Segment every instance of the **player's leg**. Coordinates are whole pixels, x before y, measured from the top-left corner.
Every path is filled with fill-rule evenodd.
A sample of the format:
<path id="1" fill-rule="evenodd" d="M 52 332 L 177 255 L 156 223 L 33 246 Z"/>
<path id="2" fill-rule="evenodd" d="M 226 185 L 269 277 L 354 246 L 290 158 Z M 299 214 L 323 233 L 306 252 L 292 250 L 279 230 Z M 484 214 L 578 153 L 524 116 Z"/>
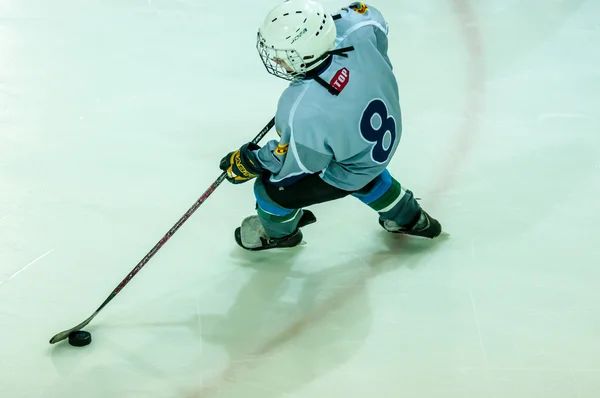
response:
<path id="1" fill-rule="evenodd" d="M 390 174 L 388 170 L 384 170 L 378 177 L 362 189 L 353 195 L 369 206 L 379 214 L 379 222 L 382 227 L 390 232 L 401 233 L 430 238 L 436 238 L 441 232 L 442 228 L 439 222 L 427 214 L 421 207 L 410 190 L 405 190 L 397 180 Z"/>
<path id="2" fill-rule="evenodd" d="M 351 193 L 326 184 L 317 173 L 306 177 L 288 186 L 283 187 L 274 185 L 267 178 L 257 179 L 254 186 L 254 190 L 257 206 L 257 214 L 246 218 L 235 233 L 236 241 L 240 246 L 249 250 L 261 250 L 282 247 L 292 247 L 301 243 L 302 237 L 301 228 L 316 221 L 313 213 L 303 208 L 311 205 L 341 198 Z"/>
<path id="3" fill-rule="evenodd" d="M 254 186 L 254 190 L 257 206 L 257 214 L 246 218 L 235 232 L 236 241 L 240 246 L 249 250 L 261 250 L 279 247 L 292 247 L 301 243 L 302 235 L 300 228 L 316 221 L 312 212 L 303 209 L 308 206 L 338 199 L 347 196 L 350 192 L 341 190 L 326 183 L 320 178 L 318 174 L 314 174 L 286 187 L 275 186 L 266 179 L 257 179 Z"/>
<path id="4" fill-rule="evenodd" d="M 243 220 L 241 227 L 236 229 L 235 234 L 236 242 L 242 247 L 249 250 L 261 250 L 278 247 L 292 247 L 298 245 L 302 240 L 302 235 L 298 227 L 300 220 L 304 213 L 303 209 L 292 209 L 286 208 L 273 201 L 266 192 L 265 183 L 259 178 L 255 182 L 254 189 L 257 214 L 249 216 Z"/>

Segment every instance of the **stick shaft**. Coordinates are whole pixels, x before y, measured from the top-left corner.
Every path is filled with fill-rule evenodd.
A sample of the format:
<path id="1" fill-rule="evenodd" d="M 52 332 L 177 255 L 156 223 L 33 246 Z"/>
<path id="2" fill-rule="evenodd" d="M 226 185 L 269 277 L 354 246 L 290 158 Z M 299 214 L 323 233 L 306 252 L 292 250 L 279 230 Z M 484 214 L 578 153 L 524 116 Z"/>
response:
<path id="1" fill-rule="evenodd" d="M 146 255 L 121 282 L 105 300 L 88 320 L 83 322 L 86 325 L 125 287 L 133 278 L 150 260 L 205 201 L 217 188 L 226 178 L 226 174 L 224 171 L 203 194 L 164 236 Z M 275 119 L 274 117 L 252 141 L 256 145 L 266 135 L 275 124 Z M 63 334 L 81 329 L 80 324 L 74 328 L 60 333 L 53 337 L 50 341 L 52 344 L 65 338 Z M 58 339 L 59 336 L 64 338 Z"/>

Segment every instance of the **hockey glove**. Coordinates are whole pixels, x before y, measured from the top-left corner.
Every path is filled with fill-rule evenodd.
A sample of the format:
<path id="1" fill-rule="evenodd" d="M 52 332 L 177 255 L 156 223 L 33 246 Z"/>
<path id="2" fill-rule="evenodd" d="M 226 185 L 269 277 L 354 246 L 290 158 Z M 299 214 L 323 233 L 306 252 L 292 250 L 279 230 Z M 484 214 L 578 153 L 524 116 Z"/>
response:
<path id="1" fill-rule="evenodd" d="M 249 143 L 243 146 L 238 150 L 228 153 L 220 162 L 220 169 L 227 173 L 226 177 L 229 182 L 235 184 L 243 183 L 256 177 L 260 174 L 265 171 L 260 164 L 256 156 L 252 151 L 260 148 L 257 144 Z"/>

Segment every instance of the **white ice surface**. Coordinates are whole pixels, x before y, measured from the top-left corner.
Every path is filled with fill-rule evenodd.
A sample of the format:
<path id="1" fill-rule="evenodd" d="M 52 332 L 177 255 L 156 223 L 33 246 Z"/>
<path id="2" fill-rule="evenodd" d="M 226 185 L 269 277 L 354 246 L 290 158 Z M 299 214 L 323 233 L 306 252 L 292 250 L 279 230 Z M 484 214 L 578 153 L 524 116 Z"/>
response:
<path id="1" fill-rule="evenodd" d="M 221 156 L 252 138 L 271 119 L 285 82 L 266 74 L 254 48 L 256 28 L 275 1 L 109 0 L 0 0 L 0 398 L 138 398 L 142 397 L 289 398 L 374 397 L 453 398 L 598 398 L 600 394 L 600 22 L 599 0 L 501 0 L 482 2 L 471 0 L 381 0 L 377 4 L 390 21 L 391 54 L 401 86 L 405 134 L 391 170 L 453 236 L 437 242 L 395 238 L 381 230 L 372 211 L 353 198 L 313 207 L 320 222 L 305 229 L 306 246 L 285 252 L 247 253 L 235 246 L 232 230 L 255 209 L 251 185 L 222 185 L 88 328 L 95 341 L 85 349 L 47 342 L 51 336 L 84 320 L 220 174 L 217 165 Z M 346 3 L 328 1 L 331 11 Z"/>

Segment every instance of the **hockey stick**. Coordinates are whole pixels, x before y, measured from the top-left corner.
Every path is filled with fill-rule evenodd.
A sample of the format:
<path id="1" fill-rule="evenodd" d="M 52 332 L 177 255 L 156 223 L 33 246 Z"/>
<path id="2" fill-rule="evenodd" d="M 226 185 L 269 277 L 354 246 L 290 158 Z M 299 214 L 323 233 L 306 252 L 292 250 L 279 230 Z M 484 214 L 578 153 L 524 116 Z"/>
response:
<path id="1" fill-rule="evenodd" d="M 218 178 L 204 193 L 167 233 L 135 267 L 119 285 L 114 290 L 93 314 L 83 322 L 72 328 L 59 333 L 52 337 L 49 341 L 50 344 L 54 344 L 68 338 L 70 333 L 81 330 L 91 322 L 96 316 L 133 278 L 149 261 L 158 251 L 193 214 L 200 206 L 216 189 L 223 181 L 227 175 L 224 171 Z M 270 130 L 275 124 L 275 118 L 273 118 L 253 140 L 252 143 L 257 144 Z"/>

